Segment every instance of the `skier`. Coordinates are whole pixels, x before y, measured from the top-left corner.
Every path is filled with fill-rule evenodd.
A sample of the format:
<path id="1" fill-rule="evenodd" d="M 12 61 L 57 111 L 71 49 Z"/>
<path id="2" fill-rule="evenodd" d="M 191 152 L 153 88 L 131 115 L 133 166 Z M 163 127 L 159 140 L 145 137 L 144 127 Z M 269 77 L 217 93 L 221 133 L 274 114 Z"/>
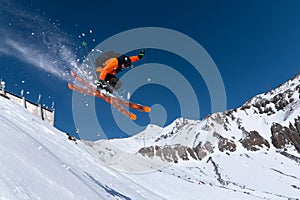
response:
<path id="1" fill-rule="evenodd" d="M 117 58 L 116 56 L 109 59 L 102 63 L 98 63 L 97 66 L 96 72 L 99 73 L 99 80 L 97 83 L 97 88 L 100 89 L 104 89 L 111 93 L 114 91 L 112 90 L 117 90 L 121 87 L 121 83 L 117 77 L 115 75 L 121 71 L 125 68 L 127 68 L 132 67 L 132 63 L 137 61 L 144 57 L 145 53 L 145 50 L 141 50 L 139 54 L 139 55 L 130 57 L 125 55 L 119 55 Z"/>

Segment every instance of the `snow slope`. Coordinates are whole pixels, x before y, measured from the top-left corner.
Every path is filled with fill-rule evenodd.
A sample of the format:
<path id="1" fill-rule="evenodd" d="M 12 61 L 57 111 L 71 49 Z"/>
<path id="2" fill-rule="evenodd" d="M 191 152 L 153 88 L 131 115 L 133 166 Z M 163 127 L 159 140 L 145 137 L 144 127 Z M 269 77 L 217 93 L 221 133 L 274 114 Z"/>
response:
<path id="1" fill-rule="evenodd" d="M 151 159 L 140 156 L 135 158 L 131 155 L 138 163 L 123 159 L 117 162 L 117 165 L 122 166 L 129 167 L 133 170 L 141 164 L 148 166 L 149 171 L 133 171 L 115 170 L 102 161 L 95 158 L 87 151 L 85 145 L 79 141 L 77 145 L 72 141 L 68 140 L 65 134 L 47 124 L 34 116 L 23 108 L 7 99 L 0 97 L 0 134 L 1 138 L 0 143 L 0 200 L 13 200 L 17 199 L 24 200 L 28 199 L 32 200 L 37 199 L 50 200 L 57 199 L 61 200 L 74 199 L 185 199 L 210 199 L 221 198 L 225 193 L 229 200 L 243 198 L 247 199 L 247 195 L 224 189 L 217 185 L 202 184 L 197 174 L 193 176 L 192 167 L 189 171 L 185 172 L 179 167 L 165 165 L 161 168 L 157 170 L 152 167 L 155 163 L 159 165 Z M 157 127 L 151 130 L 160 130 Z"/>
<path id="2" fill-rule="evenodd" d="M 131 181 L 119 172 L 110 168 L 104 166 L 94 159 L 86 150 L 85 146 L 79 141 L 77 146 L 73 141 L 68 141 L 65 134 L 52 127 L 35 117 L 18 105 L 4 98 L 0 97 L 0 165 L 0 200 L 27 199 L 41 199 L 45 200 L 62 199 L 85 199 L 89 200 L 94 199 L 151 199 L 149 198 L 162 199 L 154 193 Z"/>
<path id="3" fill-rule="evenodd" d="M 232 110 L 213 114 L 200 121 L 182 119 L 178 119 L 165 128 L 149 125 L 145 131 L 133 137 L 124 139 L 104 140 L 94 142 L 80 141 L 76 144 L 72 141 L 68 140 L 65 134 L 35 117 L 18 105 L 5 98 L 0 97 L 0 200 L 31 199 L 126 199 L 200 199 L 208 200 L 215 199 L 246 199 L 285 199 L 294 200 L 300 198 L 300 175 L 299 170 L 300 160 L 297 137 L 300 127 L 298 122 L 300 110 L 299 95 L 300 87 L 298 83 L 300 78 L 296 77 L 271 92 L 254 97 L 239 108 Z"/>

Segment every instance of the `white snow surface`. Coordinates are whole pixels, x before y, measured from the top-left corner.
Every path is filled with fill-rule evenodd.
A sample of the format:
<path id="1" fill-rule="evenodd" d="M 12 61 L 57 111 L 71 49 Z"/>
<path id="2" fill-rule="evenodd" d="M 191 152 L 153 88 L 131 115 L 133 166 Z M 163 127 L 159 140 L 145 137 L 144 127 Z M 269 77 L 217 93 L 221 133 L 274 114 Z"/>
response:
<path id="1" fill-rule="evenodd" d="M 270 134 L 270 128 L 273 122 L 289 125 L 300 113 L 299 95 L 292 93 L 294 101 L 283 110 L 273 115 L 261 114 L 255 114 L 257 109 L 252 107 L 246 111 L 238 108 L 231 117 L 223 113 L 215 113 L 200 121 L 194 120 L 178 119 L 168 126 L 164 128 L 153 125 L 149 125 L 146 130 L 130 138 L 109 140 L 103 140 L 95 142 L 77 141 L 78 145 L 67 139 L 66 134 L 40 120 L 18 105 L 5 98 L 0 97 L 0 200 L 19 200 L 34 199 L 52 200 L 85 199 L 89 200 L 100 199 L 162 199 L 179 200 L 183 199 L 208 200 L 221 199 L 225 200 L 280 199 L 300 199 L 300 163 L 282 155 L 272 146 L 268 148 L 261 148 L 257 152 L 247 151 L 238 141 L 244 136 L 238 126 L 243 126 L 247 131 L 256 130 L 271 144 Z M 205 157 L 200 161 L 189 157 L 188 161 L 180 160 L 177 164 L 167 162 L 159 157 L 151 157 L 143 156 L 138 152 L 141 147 L 173 145 L 179 144 L 192 148 L 207 141 L 215 145 L 217 140 L 213 135 L 214 131 L 232 140 L 237 144 L 237 150 L 233 152 L 221 152 L 215 147 L 213 153 Z M 295 90 L 299 81 L 299 77 L 284 84 L 270 93 L 258 95 L 245 104 L 253 104 L 261 98 L 272 98 L 275 94 L 288 89 Z M 292 147 L 286 150 L 299 158 L 299 153 Z"/>
<path id="2" fill-rule="evenodd" d="M 18 105 L 0 96 L 0 200 L 11 200 L 15 199 L 26 200 L 40 199 L 47 200 L 59 199 L 63 200 L 72 199 L 85 199 L 89 200 L 98 199 L 162 199 L 150 190 L 129 179 L 121 173 L 109 167 L 105 166 L 88 153 L 84 144 L 79 141 L 77 145 L 72 141 L 68 140 L 65 134 L 35 117 Z"/>

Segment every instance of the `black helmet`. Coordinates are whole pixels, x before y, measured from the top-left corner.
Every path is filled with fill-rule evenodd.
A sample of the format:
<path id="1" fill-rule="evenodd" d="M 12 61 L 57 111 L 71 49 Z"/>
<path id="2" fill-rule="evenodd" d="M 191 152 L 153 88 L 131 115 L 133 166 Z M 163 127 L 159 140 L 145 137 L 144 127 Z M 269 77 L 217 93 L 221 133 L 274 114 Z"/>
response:
<path id="1" fill-rule="evenodd" d="M 132 63 L 129 57 L 128 56 L 124 56 L 124 63 L 126 67 L 131 67 Z"/>

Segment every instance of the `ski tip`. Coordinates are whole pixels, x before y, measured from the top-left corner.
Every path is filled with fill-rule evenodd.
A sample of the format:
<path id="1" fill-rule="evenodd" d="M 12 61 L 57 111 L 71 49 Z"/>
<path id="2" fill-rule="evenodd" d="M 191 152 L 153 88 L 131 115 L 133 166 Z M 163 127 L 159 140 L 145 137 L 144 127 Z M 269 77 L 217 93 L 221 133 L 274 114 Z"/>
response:
<path id="1" fill-rule="evenodd" d="M 144 109 L 145 112 L 150 112 L 151 110 L 151 108 L 147 106 L 145 106 Z"/>
<path id="2" fill-rule="evenodd" d="M 132 120 L 136 120 L 137 118 L 137 116 L 135 114 L 131 113 L 130 116 L 131 121 Z"/>
<path id="3" fill-rule="evenodd" d="M 138 104 L 133 104 L 132 102 L 129 107 L 137 110 L 143 112 L 150 112 L 151 110 L 151 108 L 150 107 Z"/>
<path id="4" fill-rule="evenodd" d="M 68 83 L 69 90 L 70 89 L 74 88 L 72 87 L 74 86 L 70 83 Z"/>

